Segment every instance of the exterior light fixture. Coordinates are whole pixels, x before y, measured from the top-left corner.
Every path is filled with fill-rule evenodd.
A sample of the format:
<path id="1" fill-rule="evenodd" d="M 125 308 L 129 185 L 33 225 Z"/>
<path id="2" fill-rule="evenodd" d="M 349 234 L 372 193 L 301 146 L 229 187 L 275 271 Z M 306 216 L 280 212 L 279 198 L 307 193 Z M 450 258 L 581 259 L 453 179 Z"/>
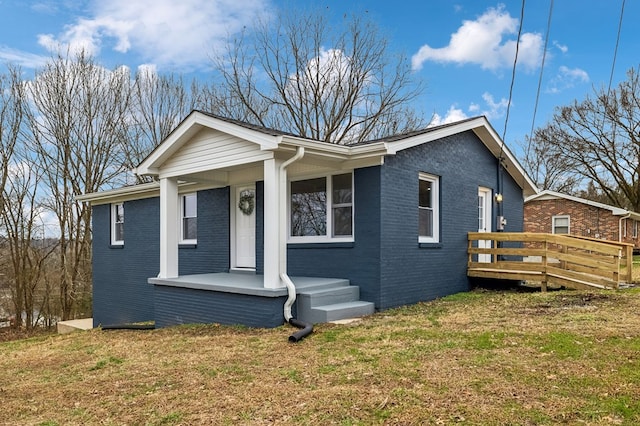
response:
<path id="1" fill-rule="evenodd" d="M 497 203 L 501 203 L 503 200 L 503 195 L 500 193 L 496 193 L 495 196 L 495 200 Z"/>

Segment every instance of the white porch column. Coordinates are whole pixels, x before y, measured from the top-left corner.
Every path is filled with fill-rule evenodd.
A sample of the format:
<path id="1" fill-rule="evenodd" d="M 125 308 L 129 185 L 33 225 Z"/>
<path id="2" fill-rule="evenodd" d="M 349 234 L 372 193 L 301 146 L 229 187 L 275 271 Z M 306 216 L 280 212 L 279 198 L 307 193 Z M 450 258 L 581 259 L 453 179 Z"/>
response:
<path id="1" fill-rule="evenodd" d="M 281 161 L 274 159 L 264 160 L 264 270 L 264 288 L 280 288 L 284 286 L 280 279 L 279 272 L 280 259 L 279 238 L 280 234 L 279 205 L 285 200 L 279 200 L 280 191 L 279 166 Z"/>
<path id="2" fill-rule="evenodd" d="M 179 205 L 178 198 L 178 188 L 177 179 L 167 178 L 160 178 L 160 272 L 158 278 L 173 278 L 178 276 L 178 245 L 179 241 L 178 218 Z"/>

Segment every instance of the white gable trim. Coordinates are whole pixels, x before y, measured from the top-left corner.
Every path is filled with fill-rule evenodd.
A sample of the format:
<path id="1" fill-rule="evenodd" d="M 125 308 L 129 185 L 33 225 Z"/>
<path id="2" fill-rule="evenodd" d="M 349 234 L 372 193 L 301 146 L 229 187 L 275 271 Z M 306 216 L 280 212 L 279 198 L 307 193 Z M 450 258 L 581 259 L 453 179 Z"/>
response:
<path id="1" fill-rule="evenodd" d="M 538 193 L 525 199 L 525 203 L 533 201 L 540 201 L 549 200 L 564 199 L 602 209 L 611 211 L 614 216 L 627 216 L 627 215 L 636 220 L 640 220 L 640 213 L 633 212 L 628 210 L 613 206 L 577 197 L 553 191 L 549 190 L 545 190 Z"/>
<path id="2" fill-rule="evenodd" d="M 496 158 L 503 158 L 505 168 L 508 174 L 522 187 L 525 196 L 529 196 L 537 193 L 538 189 L 536 185 L 524 170 L 516 158 L 507 147 L 484 116 L 449 125 L 408 138 L 384 143 L 386 144 L 388 154 L 395 154 L 399 151 L 437 140 L 467 131 L 472 130 Z"/>
<path id="3" fill-rule="evenodd" d="M 169 158 L 185 143 L 199 131 L 205 127 L 220 131 L 239 138 L 256 144 L 260 146 L 260 150 L 272 150 L 277 148 L 282 140 L 282 136 L 276 136 L 257 131 L 204 114 L 198 111 L 192 111 L 178 126 L 135 170 L 134 168 L 134 173 L 140 175 L 157 175 L 160 167 Z"/>

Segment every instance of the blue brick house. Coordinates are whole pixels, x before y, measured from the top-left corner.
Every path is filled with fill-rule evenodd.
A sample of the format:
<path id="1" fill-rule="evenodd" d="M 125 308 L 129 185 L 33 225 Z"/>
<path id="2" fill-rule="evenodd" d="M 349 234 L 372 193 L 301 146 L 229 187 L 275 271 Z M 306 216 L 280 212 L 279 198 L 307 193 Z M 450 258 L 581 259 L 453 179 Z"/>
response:
<path id="1" fill-rule="evenodd" d="M 537 192 L 535 186 L 484 116 L 392 137 L 349 145 L 329 144 L 194 111 L 136 168 L 135 174 L 152 177 L 154 182 L 78 196 L 80 200 L 91 203 L 93 214 L 93 315 L 95 327 L 154 320 L 156 327 L 185 323 L 241 324 L 257 327 L 276 327 L 292 317 L 315 323 L 356 316 L 468 290 L 471 284 L 466 274 L 468 231 L 495 231 L 502 216 L 507 220 L 503 230 L 515 232 L 523 230 L 523 198 Z"/>

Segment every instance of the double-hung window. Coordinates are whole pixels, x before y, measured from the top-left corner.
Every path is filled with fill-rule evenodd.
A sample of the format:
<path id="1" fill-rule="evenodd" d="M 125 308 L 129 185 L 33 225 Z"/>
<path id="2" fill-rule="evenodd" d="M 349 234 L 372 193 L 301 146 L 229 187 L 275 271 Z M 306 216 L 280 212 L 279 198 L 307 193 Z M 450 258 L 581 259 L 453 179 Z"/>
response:
<path id="1" fill-rule="evenodd" d="M 180 198 L 181 202 L 181 225 L 180 243 L 187 244 L 195 244 L 197 241 L 197 194 L 194 193 L 182 195 Z"/>
<path id="2" fill-rule="evenodd" d="M 570 228 L 570 216 L 552 216 L 552 234 L 569 234 Z"/>
<path id="3" fill-rule="evenodd" d="M 115 203 L 111 205 L 111 245 L 124 245 L 124 203 Z"/>
<path id="4" fill-rule="evenodd" d="M 418 228 L 419 242 L 424 243 L 434 243 L 439 242 L 439 177 L 420 172 L 419 177 L 418 212 Z"/>
<path id="5" fill-rule="evenodd" d="M 290 240 L 296 242 L 353 241 L 353 173 L 346 173 L 301 180 L 292 181 L 290 185 L 290 197 L 289 201 L 290 217 Z"/>

